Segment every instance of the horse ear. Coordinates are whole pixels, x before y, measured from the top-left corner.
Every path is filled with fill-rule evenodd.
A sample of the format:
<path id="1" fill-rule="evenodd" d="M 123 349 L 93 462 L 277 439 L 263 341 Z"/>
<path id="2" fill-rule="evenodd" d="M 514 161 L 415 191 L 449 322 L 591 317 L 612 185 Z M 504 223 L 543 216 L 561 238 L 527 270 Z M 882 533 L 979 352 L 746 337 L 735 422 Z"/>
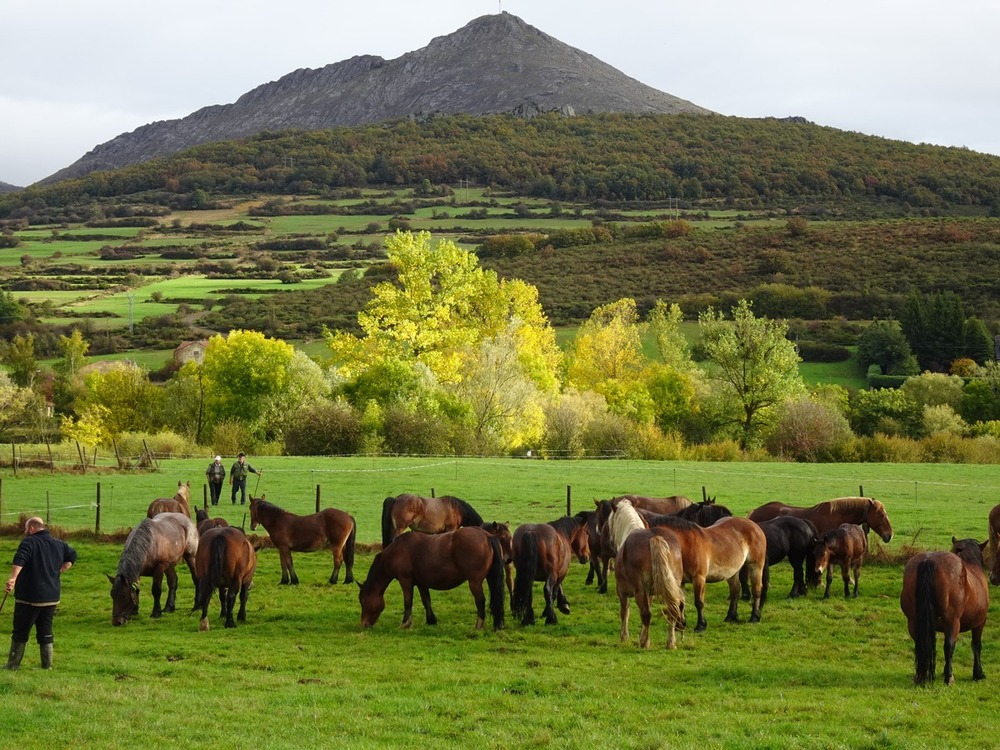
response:
<path id="1" fill-rule="evenodd" d="M 114 584 L 115 579 L 112 575 L 108 574 L 106 574 L 109 581 L 109 583 Z"/>
<path id="2" fill-rule="evenodd" d="M 955 536 L 952 536 L 952 545 L 955 545 L 957 542 L 958 541 Z"/>
<path id="3" fill-rule="evenodd" d="M 981 551 L 985 551 L 989 543 L 989 539 L 988 539 L 983 542 L 979 544 L 980 549 Z"/>

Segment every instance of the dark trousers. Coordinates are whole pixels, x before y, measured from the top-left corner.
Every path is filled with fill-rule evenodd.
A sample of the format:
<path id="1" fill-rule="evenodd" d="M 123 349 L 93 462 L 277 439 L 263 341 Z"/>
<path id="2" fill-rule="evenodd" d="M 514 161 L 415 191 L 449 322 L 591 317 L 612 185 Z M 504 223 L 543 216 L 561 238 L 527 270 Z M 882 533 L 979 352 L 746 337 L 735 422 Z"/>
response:
<path id="1" fill-rule="evenodd" d="M 241 479 L 234 479 L 232 483 L 232 491 L 231 498 L 233 505 L 236 502 L 237 490 L 241 490 L 241 504 L 245 504 L 246 500 L 246 478 Z"/>
<path id="2" fill-rule="evenodd" d="M 14 607 L 12 641 L 25 644 L 29 639 L 31 628 L 35 626 L 36 639 L 39 644 L 50 644 L 54 642 L 53 629 L 53 622 L 56 606 L 35 606 L 18 602 Z"/>
<path id="3" fill-rule="evenodd" d="M 222 482 L 216 482 L 210 480 L 208 484 L 210 493 L 211 504 L 216 505 L 218 504 L 222 488 Z"/>

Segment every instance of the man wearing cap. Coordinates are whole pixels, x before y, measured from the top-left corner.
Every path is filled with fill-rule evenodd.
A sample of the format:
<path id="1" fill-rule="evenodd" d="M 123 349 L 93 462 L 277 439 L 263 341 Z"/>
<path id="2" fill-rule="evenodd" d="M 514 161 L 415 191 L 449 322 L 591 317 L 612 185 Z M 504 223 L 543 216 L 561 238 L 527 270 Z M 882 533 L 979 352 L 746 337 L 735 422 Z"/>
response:
<path id="1" fill-rule="evenodd" d="M 76 551 L 64 542 L 51 536 L 45 527 L 45 522 L 40 517 L 31 517 L 25 523 L 25 536 L 15 553 L 10 575 L 5 588 L 7 593 L 14 592 L 15 603 L 11 644 L 6 670 L 19 669 L 31 628 L 35 628 L 36 639 L 40 647 L 41 665 L 43 669 L 51 669 L 53 656 L 53 620 L 60 597 L 61 573 L 69 569 L 77 559 Z"/>
<path id="2" fill-rule="evenodd" d="M 236 501 L 237 490 L 241 490 L 241 504 L 245 504 L 246 500 L 246 480 L 249 473 L 258 474 L 262 474 L 262 472 L 255 469 L 247 463 L 245 453 L 240 452 L 237 460 L 232 466 L 230 472 L 230 482 L 232 487 L 231 498 L 233 505 Z"/>
<path id="3" fill-rule="evenodd" d="M 226 471 L 221 462 L 221 456 L 217 455 L 206 471 L 212 504 L 217 506 L 226 474 Z"/>

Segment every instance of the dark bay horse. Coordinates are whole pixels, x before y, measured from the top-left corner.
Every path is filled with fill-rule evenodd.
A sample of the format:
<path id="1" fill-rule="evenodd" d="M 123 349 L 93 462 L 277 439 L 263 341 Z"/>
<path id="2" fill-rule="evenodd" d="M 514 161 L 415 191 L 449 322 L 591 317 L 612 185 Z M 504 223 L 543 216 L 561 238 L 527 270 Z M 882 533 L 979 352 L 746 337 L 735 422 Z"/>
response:
<path id="1" fill-rule="evenodd" d="M 195 572 L 195 559 L 198 548 L 198 533 L 191 519 L 184 514 L 167 512 L 145 519 L 131 531 L 126 540 L 115 577 L 108 575 L 113 605 L 112 625 L 123 625 L 137 613 L 139 604 L 139 580 L 142 575 L 154 578 L 151 590 L 154 601 L 151 617 L 158 618 L 164 612 L 174 612 L 177 586 L 176 564 L 182 560 L 188 565 L 193 582 L 197 583 Z M 160 600 L 164 575 L 167 579 L 168 591 L 165 606 L 161 609 Z"/>
<path id="2" fill-rule="evenodd" d="M 543 524 L 522 524 L 515 530 L 512 541 L 513 559 L 516 574 L 511 601 L 511 610 L 513 615 L 520 618 L 522 625 L 532 625 L 536 621 L 532 601 L 533 582 L 544 581 L 543 591 L 545 603 L 543 614 L 546 624 L 556 624 L 558 620 L 555 609 L 569 615 L 570 608 L 563 591 L 562 585 L 574 554 L 582 564 L 589 561 L 589 539 L 587 533 L 586 520 L 582 514 L 574 516 L 568 516 Z"/>
<path id="3" fill-rule="evenodd" d="M 159 498 L 152 501 L 148 507 L 147 512 L 147 517 L 150 518 L 160 513 L 167 512 L 175 512 L 182 513 L 190 518 L 191 514 L 190 509 L 190 481 L 183 483 L 178 480 L 178 488 L 173 498 Z"/>
<path id="4" fill-rule="evenodd" d="M 480 527 L 497 538 L 499 542 L 503 556 L 507 591 L 509 596 L 513 594 L 512 571 L 512 536 L 510 530 L 509 523 L 492 521 L 494 522 L 484 522 Z"/>
<path id="5" fill-rule="evenodd" d="M 741 592 L 739 577 L 740 570 L 746 565 L 751 595 L 751 622 L 760 622 L 760 616 L 763 572 L 766 565 L 766 538 L 758 525 L 752 521 L 738 517 L 724 517 L 708 528 L 703 528 L 692 522 L 673 515 L 661 516 L 656 527 L 667 527 L 675 533 L 681 546 L 685 580 L 690 581 L 698 616 L 697 633 L 708 627 L 703 613 L 706 582 L 728 581 L 730 591 L 729 608 L 725 621 L 735 623 L 738 619 L 737 610 Z"/>
<path id="6" fill-rule="evenodd" d="M 206 509 L 200 508 L 196 508 L 196 522 L 199 533 L 199 535 L 203 535 L 209 530 L 216 527 L 228 527 L 229 525 L 226 519 L 220 517 L 210 518 Z"/>
<path id="7" fill-rule="evenodd" d="M 332 584 L 337 583 L 341 566 L 346 565 L 345 583 L 353 582 L 353 568 L 355 553 L 356 523 L 354 518 L 345 512 L 334 508 L 327 508 L 309 515 L 297 515 L 266 501 L 264 494 L 259 498 L 250 497 L 250 530 L 255 530 L 258 524 L 263 526 L 279 553 L 282 575 L 280 583 L 297 585 L 299 581 L 293 565 L 291 552 L 312 552 L 330 548 L 333 558 L 333 569 L 328 582 Z"/>
<path id="8" fill-rule="evenodd" d="M 608 573 L 611 561 L 615 556 L 601 534 L 598 524 L 597 510 L 581 511 L 586 523 L 588 535 L 588 546 L 590 553 L 589 568 L 585 583 L 588 587 L 596 580 L 599 593 L 607 593 Z"/>
<path id="9" fill-rule="evenodd" d="M 221 606 L 221 617 L 225 619 L 225 628 L 236 628 L 233 613 L 237 593 L 240 599 L 240 605 L 236 621 L 246 622 L 246 606 L 249 590 L 252 586 L 257 562 L 256 551 L 244 532 L 240 529 L 227 526 L 220 526 L 208 529 L 201 537 L 195 563 L 195 571 L 197 578 L 196 597 L 193 611 L 201 609 L 200 631 L 208 631 L 210 626 L 207 614 L 213 591 L 218 589 Z"/>
<path id="10" fill-rule="evenodd" d="M 984 572 L 982 551 L 988 542 L 981 544 L 972 539 L 957 540 L 953 538 L 951 552 L 924 552 L 911 557 L 904 569 L 900 606 L 908 621 L 909 636 L 914 640 L 915 660 L 915 683 L 919 685 L 934 679 L 936 656 L 936 631 L 944 633 L 945 684 L 953 684 L 952 659 L 959 632 L 972 632 L 973 680 L 984 679 L 981 658 L 982 636 L 989 605 L 989 589 Z"/>
<path id="11" fill-rule="evenodd" d="M 873 530 L 887 543 L 892 540 L 893 530 L 884 506 L 880 501 L 866 497 L 845 497 L 819 503 L 810 507 L 791 506 L 777 501 L 768 503 L 753 510 L 748 517 L 758 523 L 783 515 L 790 515 L 807 519 L 815 525 L 819 534 L 823 534 L 834 529 L 842 523 L 854 523 Z"/>
<path id="12" fill-rule="evenodd" d="M 988 540 L 992 566 L 990 577 L 990 582 L 995 585 L 1000 585 L 1000 564 L 998 564 L 998 542 L 1000 542 L 1000 503 L 991 509 L 988 520 Z"/>
<path id="13" fill-rule="evenodd" d="M 810 582 L 815 586 L 819 586 L 824 569 L 826 573 L 826 586 L 823 598 L 829 598 L 832 579 L 832 569 L 835 564 L 840 564 L 844 588 L 844 598 L 851 597 L 850 584 L 852 571 L 854 580 L 853 597 L 857 597 L 859 576 L 862 564 L 868 549 L 867 536 L 860 526 L 850 523 L 845 523 L 833 530 L 827 532 L 813 542 L 812 554 L 814 562 L 810 574 Z"/>
<path id="14" fill-rule="evenodd" d="M 716 503 L 715 498 L 713 497 L 699 503 L 693 503 L 674 514 L 681 518 L 692 521 L 703 527 L 708 527 L 712 525 L 721 518 L 733 515 L 731 511 L 725 506 Z"/>
<path id="15" fill-rule="evenodd" d="M 483 520 L 479 513 L 466 502 L 456 497 L 446 496 L 427 498 L 414 494 L 407 493 L 392 497 L 388 497 L 383 501 L 382 520 L 381 524 L 383 549 L 387 546 L 400 534 L 407 529 L 433 534 L 449 531 L 465 526 L 482 526 Z"/>
<path id="16" fill-rule="evenodd" d="M 499 539 L 476 525 L 438 534 L 415 532 L 402 534 L 375 556 L 365 582 L 360 585 L 361 623 L 363 627 L 373 627 L 385 607 L 384 593 L 393 579 L 398 580 L 402 589 L 404 604 L 402 627 L 409 628 L 412 624 L 413 588 L 418 589 L 425 611 L 427 625 L 435 625 L 438 621 L 431 607 L 430 590 L 450 590 L 467 581 L 477 608 L 476 630 L 483 628 L 486 614 L 486 599 L 483 586 L 485 580 L 489 588 L 491 613 L 495 630 L 504 628 L 504 601 L 503 556 Z"/>
<path id="17" fill-rule="evenodd" d="M 767 551 L 767 564 L 763 573 L 761 601 L 763 605 L 766 601 L 769 588 L 769 568 L 787 558 L 793 570 L 793 585 L 788 598 L 794 598 L 806 595 L 807 589 L 805 568 L 812 569 L 812 544 L 819 535 L 815 526 L 809 520 L 789 515 L 757 523 L 765 535 Z M 747 602 L 750 598 L 750 592 L 745 569 L 740 574 L 742 593 L 742 599 Z"/>

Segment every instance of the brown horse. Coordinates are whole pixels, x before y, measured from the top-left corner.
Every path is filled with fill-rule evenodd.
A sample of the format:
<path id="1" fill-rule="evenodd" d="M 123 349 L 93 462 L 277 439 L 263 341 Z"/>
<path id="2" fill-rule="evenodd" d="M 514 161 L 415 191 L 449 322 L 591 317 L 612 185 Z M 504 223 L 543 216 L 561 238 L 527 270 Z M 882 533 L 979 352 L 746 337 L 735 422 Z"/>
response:
<path id="1" fill-rule="evenodd" d="M 859 576 L 863 560 L 868 550 L 867 536 L 860 526 L 850 523 L 846 523 L 814 540 L 812 549 L 813 565 L 810 575 L 810 582 L 814 587 L 820 584 L 824 570 L 826 571 L 826 586 L 823 598 L 829 598 L 833 572 L 832 567 L 836 564 L 840 564 L 844 588 L 845 599 L 851 596 L 850 583 L 852 571 L 854 580 L 853 597 L 857 597 Z"/>
<path id="2" fill-rule="evenodd" d="M 293 565 L 291 552 L 312 552 L 328 548 L 332 550 L 333 568 L 329 583 L 337 583 L 341 566 L 346 565 L 345 583 L 353 582 L 353 568 L 355 552 L 356 524 L 355 519 L 343 511 L 331 507 L 309 515 L 297 515 L 266 501 L 263 495 L 259 498 L 250 497 L 251 530 L 255 530 L 259 523 L 267 531 L 274 546 L 278 548 L 282 573 L 280 583 L 297 585 L 299 581 Z"/>
<path id="3" fill-rule="evenodd" d="M 995 585 L 1000 585 L 1000 564 L 998 564 L 998 542 L 1000 542 L 1000 503 L 992 508 L 989 514 L 989 520 L 988 539 L 992 569 L 991 567 L 990 581 Z"/>
<path id="4" fill-rule="evenodd" d="M 249 590 L 252 586 L 257 562 L 256 550 L 242 529 L 226 526 L 208 528 L 201 538 L 195 564 L 195 570 L 198 580 L 195 603 L 192 611 L 201 609 L 200 631 L 208 631 L 210 627 L 207 613 L 213 590 L 218 589 L 221 606 L 221 617 L 225 619 L 225 628 L 236 628 L 233 613 L 237 592 L 240 599 L 240 605 L 236 621 L 246 622 L 246 606 Z"/>
<path id="5" fill-rule="evenodd" d="M 427 625 L 435 625 L 438 621 L 431 607 L 430 590 L 450 590 L 467 581 L 477 608 L 476 630 L 484 627 L 486 604 L 483 583 L 487 582 L 490 593 L 490 606 L 494 630 L 504 628 L 503 555 L 498 538 L 479 527 L 462 527 L 454 531 L 435 534 L 416 532 L 401 535 L 374 557 L 366 581 L 360 585 L 361 623 L 363 627 L 373 627 L 385 607 L 384 593 L 393 579 L 398 580 L 402 589 L 404 604 L 402 627 L 409 628 L 412 624 L 413 588 L 418 589 L 425 611 Z"/>
<path id="6" fill-rule="evenodd" d="M 619 549 L 615 563 L 615 580 L 620 603 L 621 641 L 626 643 L 630 637 L 628 629 L 630 598 L 634 598 L 639 609 L 642 626 L 639 639 L 639 647 L 647 649 L 650 645 L 649 633 L 654 598 L 660 598 L 663 614 L 668 624 L 667 649 L 676 649 L 676 630 L 685 628 L 683 580 L 683 562 L 677 537 L 671 530 L 665 528 L 638 529 L 629 535 Z"/>
<path id="7" fill-rule="evenodd" d="M 196 522 L 198 530 L 200 536 L 204 535 L 208 530 L 218 527 L 228 527 L 229 525 L 226 519 L 220 517 L 210 518 L 206 509 L 200 508 L 196 508 Z"/>
<path id="8" fill-rule="evenodd" d="M 936 630 L 944 634 L 945 684 L 954 684 L 952 661 L 959 632 L 972 632 L 973 680 L 984 679 L 981 658 L 982 636 L 989 605 L 989 589 L 983 569 L 982 551 L 987 543 L 980 544 L 974 539 L 955 540 L 953 536 L 951 552 L 924 552 L 911 557 L 904 569 L 900 606 L 908 621 L 909 636 L 914 640 L 915 660 L 915 684 L 923 684 L 934 679 L 936 655 Z"/>
<path id="9" fill-rule="evenodd" d="M 511 610 L 513 615 L 521 618 L 522 626 L 535 624 L 535 615 L 532 602 L 533 583 L 538 580 L 544 582 L 543 590 L 545 603 L 543 614 L 546 624 L 556 624 L 558 620 L 555 611 L 555 607 L 565 614 L 569 614 L 570 608 L 562 587 L 574 553 L 582 564 L 589 560 L 589 541 L 585 519 L 581 513 L 576 516 L 568 516 L 543 524 L 522 524 L 515 530 L 512 543 L 513 559 L 516 575 L 511 601 Z"/>
<path id="10" fill-rule="evenodd" d="M 730 593 L 728 611 L 725 622 L 738 622 L 737 608 L 740 597 L 740 570 L 746 565 L 751 594 L 751 622 L 760 622 L 763 571 L 766 565 L 766 539 L 759 526 L 748 519 L 736 517 L 724 517 L 711 526 L 703 528 L 692 522 L 674 515 L 660 516 L 657 526 L 671 529 L 677 536 L 681 546 L 685 580 L 690 581 L 698 617 L 696 632 L 704 631 L 707 625 L 703 612 L 706 582 L 728 581 Z"/>
<path id="11" fill-rule="evenodd" d="M 113 603 L 112 625 L 123 625 L 137 613 L 139 604 L 139 580 L 141 576 L 150 576 L 154 579 L 151 590 L 154 600 L 154 606 L 151 617 L 159 618 L 163 612 L 174 612 L 177 586 L 176 564 L 183 559 L 189 567 L 193 583 L 197 583 L 195 572 L 195 558 L 198 548 L 198 533 L 190 518 L 180 513 L 160 513 L 154 517 L 145 519 L 131 531 L 126 540 L 115 577 L 108 575 Z M 165 606 L 161 609 L 160 600 L 164 575 L 168 583 L 168 592 Z"/>
<path id="12" fill-rule="evenodd" d="M 427 498 L 414 494 L 406 493 L 393 497 L 387 497 L 383 502 L 382 519 L 381 523 L 383 548 L 387 547 L 396 537 L 407 529 L 433 534 L 449 531 L 465 526 L 482 526 L 483 520 L 479 513 L 463 500 L 450 496 Z"/>
<path id="13" fill-rule="evenodd" d="M 615 558 L 610 546 L 605 543 L 598 525 L 598 515 L 596 510 L 590 510 L 581 512 L 586 521 L 588 533 L 588 545 L 590 552 L 589 568 L 585 584 L 590 585 L 596 580 L 599 593 L 607 593 L 607 584 L 610 561 Z"/>
<path id="14" fill-rule="evenodd" d="M 508 595 L 513 595 L 512 570 L 512 536 L 510 530 L 509 523 L 492 521 L 494 522 L 484 522 L 480 527 L 497 538 L 500 543 L 503 559 L 505 572 L 506 584 Z"/>
<path id="15" fill-rule="evenodd" d="M 884 506 L 880 501 L 866 497 L 845 497 L 819 503 L 810 507 L 789 506 L 777 501 L 768 503 L 753 510 L 749 515 L 749 519 L 759 523 L 783 515 L 791 515 L 811 521 L 816 527 L 820 535 L 837 528 L 841 523 L 852 523 L 860 525 L 866 530 L 870 527 L 887 543 L 892 540 L 893 530 Z"/>
<path id="16" fill-rule="evenodd" d="M 190 481 L 183 483 L 178 481 L 178 489 L 173 498 L 159 498 L 152 501 L 148 507 L 147 512 L 147 518 L 151 518 L 159 513 L 168 512 L 173 512 L 182 513 L 190 518 L 191 517 L 190 506 Z"/>
<path id="17" fill-rule="evenodd" d="M 628 500 L 636 510 L 645 510 L 660 514 L 673 514 L 683 510 L 693 504 L 691 500 L 684 496 L 674 496 L 658 498 L 629 494 L 612 498 L 612 504 L 623 499 Z"/>

